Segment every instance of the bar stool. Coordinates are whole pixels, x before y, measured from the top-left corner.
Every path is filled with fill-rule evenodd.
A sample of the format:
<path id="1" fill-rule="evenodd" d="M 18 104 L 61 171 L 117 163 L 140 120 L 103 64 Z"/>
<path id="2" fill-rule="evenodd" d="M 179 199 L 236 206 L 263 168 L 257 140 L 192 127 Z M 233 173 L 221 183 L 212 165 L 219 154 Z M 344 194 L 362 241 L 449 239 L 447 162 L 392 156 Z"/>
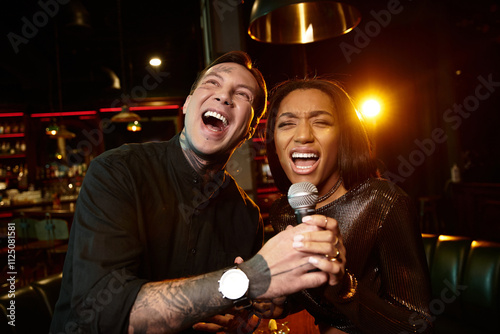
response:
<path id="1" fill-rule="evenodd" d="M 18 239 L 20 242 L 22 247 L 25 248 L 27 247 L 28 243 L 37 239 L 36 229 L 35 228 L 37 220 L 32 218 L 28 218 L 22 213 L 20 217 L 16 218 L 11 221 L 15 226 Z"/>
<path id="2" fill-rule="evenodd" d="M 69 237 L 69 230 L 67 221 L 62 219 L 56 219 L 51 217 L 50 213 L 46 213 L 46 218 L 37 222 L 36 226 L 37 236 L 40 241 L 46 241 L 46 246 L 47 262 L 52 272 L 55 272 L 62 268 L 62 263 L 66 253 L 68 245 L 67 244 Z"/>
<path id="3" fill-rule="evenodd" d="M 43 252 L 37 246 L 36 242 L 37 238 L 36 227 L 38 220 L 26 217 L 23 213 L 21 216 L 16 218 L 11 221 L 15 226 L 19 248 L 16 254 L 17 264 L 20 270 L 20 284 L 25 285 L 29 284 L 29 283 L 46 275 L 46 269 L 42 260 L 43 258 Z"/>

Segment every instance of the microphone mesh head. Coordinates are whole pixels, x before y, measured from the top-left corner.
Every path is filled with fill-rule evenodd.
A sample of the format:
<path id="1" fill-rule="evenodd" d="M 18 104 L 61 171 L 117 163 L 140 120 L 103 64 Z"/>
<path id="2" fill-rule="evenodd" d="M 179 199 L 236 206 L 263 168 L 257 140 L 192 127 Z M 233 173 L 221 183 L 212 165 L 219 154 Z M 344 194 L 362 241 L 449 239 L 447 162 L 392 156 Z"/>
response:
<path id="1" fill-rule="evenodd" d="M 318 198 L 318 191 L 315 185 L 309 182 L 301 182 L 293 184 L 290 188 L 287 195 L 290 206 L 294 209 L 305 207 L 310 207 L 314 208 L 316 206 Z"/>

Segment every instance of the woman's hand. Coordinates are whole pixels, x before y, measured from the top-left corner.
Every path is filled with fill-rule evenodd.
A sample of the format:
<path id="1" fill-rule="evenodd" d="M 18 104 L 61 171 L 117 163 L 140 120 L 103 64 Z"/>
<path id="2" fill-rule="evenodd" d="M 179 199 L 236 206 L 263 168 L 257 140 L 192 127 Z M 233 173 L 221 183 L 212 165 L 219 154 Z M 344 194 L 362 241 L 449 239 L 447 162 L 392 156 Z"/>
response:
<path id="1" fill-rule="evenodd" d="M 316 254 L 309 258 L 309 262 L 317 268 L 329 274 L 329 284 L 333 286 L 341 282 L 345 271 L 346 255 L 346 250 L 336 220 L 322 215 L 311 215 L 303 218 L 303 223 L 310 225 L 314 225 L 323 228 L 319 231 L 305 232 L 294 237 L 293 247 L 297 250 L 304 252 L 308 252 Z"/>

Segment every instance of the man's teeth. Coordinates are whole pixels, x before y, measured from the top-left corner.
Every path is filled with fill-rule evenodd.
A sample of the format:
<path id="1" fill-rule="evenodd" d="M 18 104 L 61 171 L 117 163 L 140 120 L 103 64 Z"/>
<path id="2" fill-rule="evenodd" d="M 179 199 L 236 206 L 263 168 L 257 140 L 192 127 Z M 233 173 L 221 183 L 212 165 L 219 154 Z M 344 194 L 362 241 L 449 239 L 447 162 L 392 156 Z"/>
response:
<path id="1" fill-rule="evenodd" d="M 227 119 L 225 117 L 218 113 L 213 111 L 208 111 L 203 115 L 206 117 L 213 117 L 218 119 L 223 122 L 224 126 L 227 126 L 228 124 Z"/>
<path id="2" fill-rule="evenodd" d="M 318 156 L 314 153 L 303 153 L 296 152 L 292 153 L 292 158 L 301 158 L 305 159 L 312 158 L 318 158 Z"/>

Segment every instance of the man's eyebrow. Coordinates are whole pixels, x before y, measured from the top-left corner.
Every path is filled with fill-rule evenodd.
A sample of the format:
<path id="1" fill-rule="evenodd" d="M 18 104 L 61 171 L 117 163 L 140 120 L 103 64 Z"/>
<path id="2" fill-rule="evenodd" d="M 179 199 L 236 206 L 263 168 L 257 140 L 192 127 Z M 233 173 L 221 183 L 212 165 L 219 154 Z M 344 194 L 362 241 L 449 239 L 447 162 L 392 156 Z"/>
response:
<path id="1" fill-rule="evenodd" d="M 237 85 L 237 87 L 242 87 L 249 90 L 252 94 L 255 94 L 255 90 L 254 87 L 249 86 L 244 84 L 239 84 L 241 85 Z"/>
<path id="2" fill-rule="evenodd" d="M 213 71 L 208 73 L 202 78 L 204 79 L 211 76 L 214 76 L 222 80 L 223 80 L 223 77 L 219 74 Z"/>
<path id="3" fill-rule="evenodd" d="M 202 80 L 203 80 L 208 77 L 213 76 L 218 78 L 223 81 L 224 81 L 224 77 L 217 73 L 217 70 L 215 70 L 211 72 L 206 74 Z M 247 89 L 254 94 L 255 94 L 255 90 L 254 87 L 244 84 L 240 84 L 236 86 L 239 88 L 241 87 Z M 228 73 L 231 71 L 227 71 L 223 69 L 219 71 L 222 72 Z"/>

